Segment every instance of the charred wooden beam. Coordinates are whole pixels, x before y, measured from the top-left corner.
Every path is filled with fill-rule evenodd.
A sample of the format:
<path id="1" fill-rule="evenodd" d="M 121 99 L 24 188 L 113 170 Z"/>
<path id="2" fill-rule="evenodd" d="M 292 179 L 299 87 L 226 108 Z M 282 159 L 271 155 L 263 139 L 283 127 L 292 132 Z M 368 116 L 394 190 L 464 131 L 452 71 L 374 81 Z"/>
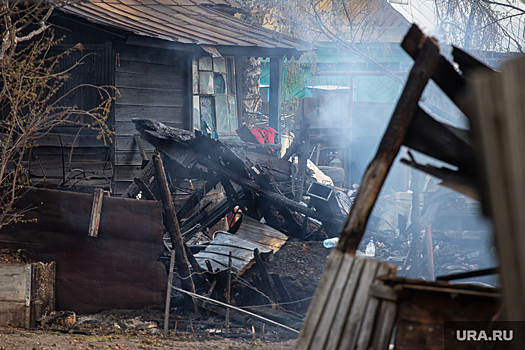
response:
<path id="1" fill-rule="evenodd" d="M 151 190 L 149 188 L 143 181 L 141 178 L 137 177 L 134 180 L 134 182 L 140 190 L 144 196 L 147 200 L 157 200 L 155 196 Z"/>
<path id="2" fill-rule="evenodd" d="M 477 200 L 481 199 L 479 189 L 477 183 L 472 181 L 472 178 L 467 176 L 461 172 L 455 171 L 451 169 L 443 167 L 438 168 L 428 164 L 425 165 L 417 163 L 413 160 L 401 159 L 401 162 L 430 175 L 434 176 L 442 180 L 441 185 L 448 187 L 454 190 Z"/>
<path id="3" fill-rule="evenodd" d="M 195 212 L 187 219 L 182 223 L 181 224 L 181 230 L 183 231 L 193 227 L 199 222 L 201 221 L 206 214 L 205 211 L 212 203 L 213 202 L 209 201 L 207 203 L 203 205 L 200 209 Z"/>
<path id="4" fill-rule="evenodd" d="M 486 65 L 470 55 L 461 49 L 454 46 L 452 52 L 453 57 L 455 62 L 459 65 L 460 70 L 462 71 L 465 76 L 469 76 L 472 72 L 477 71 L 488 73 L 496 73 L 496 71 Z"/>
<path id="5" fill-rule="evenodd" d="M 438 59 L 437 65 L 432 75 L 432 79 L 459 108 L 466 114 L 467 108 L 461 100 L 461 96 L 465 89 L 466 85 L 465 81 L 448 61 L 444 57 L 440 55 Z M 413 24 L 404 38 L 402 42 L 401 47 L 415 60 L 420 52 L 422 44 L 427 38 L 417 25 Z"/>
<path id="6" fill-rule="evenodd" d="M 147 155 L 143 146 L 142 140 L 139 133 L 135 133 L 134 137 L 135 141 L 136 142 L 139 149 L 140 155 L 141 155 L 143 168 L 147 165 L 148 161 L 148 159 Z"/>
<path id="7" fill-rule="evenodd" d="M 153 163 L 154 162 L 150 160 L 148 163 L 140 173 L 138 177 L 139 178 L 145 183 L 149 183 L 150 179 L 155 175 L 155 168 Z M 134 181 L 126 190 L 121 196 L 121 197 L 126 198 L 134 198 L 139 194 L 140 190 L 136 183 Z"/>
<path id="8" fill-rule="evenodd" d="M 271 287 L 270 278 L 267 270 L 265 265 L 260 256 L 258 248 L 255 248 L 254 253 L 255 265 L 259 273 L 261 278 L 263 291 L 265 295 L 269 298 L 270 302 L 272 305 L 272 309 L 277 309 L 275 304 L 276 300 L 273 291 Z"/>
<path id="9" fill-rule="evenodd" d="M 342 221 L 340 218 L 328 217 L 318 212 L 311 208 L 304 207 L 304 206 L 277 193 L 264 190 L 254 181 L 243 178 L 226 168 L 215 164 L 208 159 L 202 156 L 198 156 L 198 162 L 220 175 L 237 183 L 243 187 L 255 192 L 266 199 L 278 205 L 283 206 L 293 211 L 296 211 L 302 214 L 323 222 L 328 222 L 337 225 L 341 225 Z"/>
<path id="10" fill-rule="evenodd" d="M 292 301 L 291 297 L 288 291 L 284 285 L 279 275 L 275 273 L 270 273 L 270 277 L 271 277 L 275 287 L 276 287 L 277 293 L 279 296 L 279 302 L 282 303 L 288 303 Z M 294 310 L 294 307 L 290 305 L 286 305 L 285 308 L 289 310 Z"/>
<path id="11" fill-rule="evenodd" d="M 214 173 L 219 177 L 235 182 L 245 189 L 254 192 L 259 198 L 276 206 L 280 210 L 285 208 L 337 227 L 341 227 L 344 217 L 329 217 L 310 208 L 305 207 L 298 203 L 272 190 L 266 190 L 257 182 L 248 178 L 248 169 L 252 169 L 254 160 L 248 155 L 242 157 L 242 152 L 234 152 L 219 141 L 188 132 L 166 127 L 150 120 L 138 120 L 134 119 L 137 129 L 143 131 L 145 139 L 177 163 L 186 166 L 194 168 L 198 163 L 206 169 L 201 171 L 206 174 Z M 266 157 L 275 161 L 289 163 L 284 160 L 273 157 Z M 268 165 L 269 169 L 279 168 L 279 164 L 272 165 L 269 161 Z"/>
<path id="12" fill-rule="evenodd" d="M 267 144 L 243 142 L 239 141 L 222 140 L 222 143 L 229 146 L 236 147 L 252 148 L 263 149 L 281 149 L 282 145 L 280 144 Z M 268 152 L 264 152 L 264 154 L 268 154 Z"/>
<path id="13" fill-rule="evenodd" d="M 439 48 L 433 39 L 427 38 L 417 56 L 399 100 L 374 158 L 368 166 L 353 206 L 344 224 L 337 247 L 338 250 L 354 254 L 364 233 L 367 222 L 385 179 L 394 160 L 398 153 L 410 124 L 417 110 L 420 97 L 428 81 L 434 72 L 439 60 Z"/>
<path id="14" fill-rule="evenodd" d="M 179 210 L 177 212 L 177 217 L 181 220 L 205 197 L 210 190 L 216 187 L 219 181 L 216 179 L 209 181 L 204 182 L 204 191 L 194 191 Z"/>
<path id="15" fill-rule="evenodd" d="M 468 130 L 455 128 L 436 121 L 423 110 L 418 107 L 417 111 L 408 129 L 403 141 L 404 145 L 424 154 L 458 167 L 462 171 L 474 177 L 477 173 L 477 169 L 475 161 L 474 149 L 469 141 L 468 134 Z"/>
<path id="16" fill-rule="evenodd" d="M 232 211 L 237 204 L 227 199 L 224 199 L 211 210 L 208 213 L 205 219 L 200 222 L 201 226 L 201 229 L 209 228 L 213 226 L 218 223 L 221 219 L 225 217 L 225 215 Z M 244 194 L 241 190 L 237 191 L 237 195 L 241 200 Z"/>
<path id="17" fill-rule="evenodd" d="M 195 289 L 191 275 L 188 261 L 178 221 L 174 207 L 173 199 L 169 190 L 168 183 L 160 154 L 156 151 L 153 157 L 153 162 L 155 166 L 156 174 L 160 184 L 165 217 L 167 220 L 168 229 L 173 247 L 172 254 L 175 253 L 176 262 L 181 279 L 181 284 L 185 290 L 194 293 Z M 198 314 L 198 302 L 193 298 L 194 311 Z"/>

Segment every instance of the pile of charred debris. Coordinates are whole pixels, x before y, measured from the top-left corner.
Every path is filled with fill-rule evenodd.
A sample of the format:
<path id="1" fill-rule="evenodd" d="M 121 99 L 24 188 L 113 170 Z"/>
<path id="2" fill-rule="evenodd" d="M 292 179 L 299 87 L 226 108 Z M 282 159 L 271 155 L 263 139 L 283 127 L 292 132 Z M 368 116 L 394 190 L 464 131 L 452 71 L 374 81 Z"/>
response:
<path id="1" fill-rule="evenodd" d="M 223 141 L 210 138 L 200 133 L 168 127 L 154 120 L 142 119 L 134 121 L 142 139 L 157 148 L 152 160 L 144 161 L 145 167 L 122 197 L 162 201 L 164 208 L 165 243 L 166 251 L 161 260 L 165 262 L 174 286 L 172 306 L 183 305 L 182 312 L 188 313 L 188 304 L 198 314 L 205 310 L 224 316 L 228 309 L 192 294 L 181 295 L 179 291 L 194 293 L 209 299 L 241 307 L 246 311 L 263 317 L 262 324 L 273 326 L 267 320 L 274 320 L 276 330 L 280 325 L 283 332 L 298 333 L 323 270 L 330 250 L 323 247 L 322 240 L 337 236 L 352 203 L 352 191 L 324 185 L 316 181 L 313 173 L 302 160 L 307 151 L 304 139 L 298 136 L 282 158 L 275 156 L 275 151 L 280 145 L 260 144 L 248 128 L 244 126 L 237 131 L 242 141 Z M 236 312 L 231 314 L 231 321 L 245 327 L 252 316 Z M 300 160 L 295 164 L 287 160 L 298 154 Z"/>
<path id="2" fill-rule="evenodd" d="M 242 141 L 215 140 L 200 133 L 171 128 L 151 119 L 135 119 L 134 123 L 142 139 L 156 147 L 154 158 L 149 161 L 143 151 L 143 169 L 122 197 L 163 201 L 166 252 L 161 259 L 166 264 L 173 287 L 166 310 L 175 307 L 183 314 L 188 314 L 188 304 L 196 316 L 205 311 L 226 317 L 226 330 L 231 322 L 245 328 L 251 323 L 273 330 L 300 329 L 325 265 L 330 250 L 323 247 L 322 240 L 338 236 L 355 197 L 355 191 L 322 184 L 318 179 L 320 171 L 306 161 L 309 156 L 308 121 L 281 158 L 276 155 L 281 146 L 276 144 L 260 144 L 246 125 L 236 131 Z M 376 247 L 375 259 L 397 265 L 398 275 L 432 280 L 436 277 L 490 267 L 492 251 L 486 252 L 485 244 L 489 233 L 475 218 L 480 209 L 477 201 L 438 186 L 436 182 L 427 180 L 422 193 L 402 192 L 388 194 L 378 199 L 357 253 L 362 256 L 369 239 L 373 239 Z M 425 243 L 409 234 L 415 207 L 423 213 L 417 224 L 432 223 L 433 238 Z M 231 312 L 225 303 L 249 312 Z"/>

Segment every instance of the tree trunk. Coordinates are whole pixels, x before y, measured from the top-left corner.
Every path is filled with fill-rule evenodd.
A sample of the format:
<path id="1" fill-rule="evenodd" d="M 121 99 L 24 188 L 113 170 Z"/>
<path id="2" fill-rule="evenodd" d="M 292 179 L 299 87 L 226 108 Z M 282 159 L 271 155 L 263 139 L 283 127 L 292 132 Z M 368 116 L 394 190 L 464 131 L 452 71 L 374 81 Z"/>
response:
<path id="1" fill-rule="evenodd" d="M 257 115 L 255 113 L 259 108 L 261 106 L 262 102 L 259 90 L 259 83 L 261 75 L 261 65 L 260 58 L 251 57 L 241 58 L 240 67 L 241 65 L 242 89 L 242 120 L 241 124 L 246 124 L 250 129 L 254 128 Z"/>

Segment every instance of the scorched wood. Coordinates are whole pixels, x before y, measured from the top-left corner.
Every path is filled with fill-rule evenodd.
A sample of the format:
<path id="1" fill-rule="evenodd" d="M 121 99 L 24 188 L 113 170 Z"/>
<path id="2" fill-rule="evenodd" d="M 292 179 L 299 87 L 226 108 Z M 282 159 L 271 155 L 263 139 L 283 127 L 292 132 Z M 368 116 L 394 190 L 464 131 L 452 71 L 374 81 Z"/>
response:
<path id="1" fill-rule="evenodd" d="M 168 184 L 161 158 L 157 150 L 152 158 L 155 165 L 156 175 L 159 181 L 161 189 L 164 211 L 173 248 L 171 254 L 175 253 L 176 261 L 181 280 L 181 284 L 185 290 L 194 293 L 195 289 L 191 275 L 188 260 L 180 230 L 178 221 L 174 207 L 173 199 L 169 190 Z M 198 304 L 196 300 L 192 298 L 195 312 L 198 313 Z M 168 281 L 168 283 L 172 283 L 172 281 Z"/>

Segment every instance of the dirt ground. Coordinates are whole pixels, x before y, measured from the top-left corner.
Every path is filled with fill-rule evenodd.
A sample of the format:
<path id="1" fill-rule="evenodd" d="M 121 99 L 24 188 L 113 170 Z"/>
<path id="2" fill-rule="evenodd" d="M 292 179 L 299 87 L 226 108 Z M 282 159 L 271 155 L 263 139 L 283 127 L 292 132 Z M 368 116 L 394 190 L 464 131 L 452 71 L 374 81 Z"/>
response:
<path id="1" fill-rule="evenodd" d="M 224 336 L 224 316 L 204 312 L 197 316 L 188 311 L 186 307 L 172 304 L 172 309 L 169 326 L 170 336 L 166 339 L 161 335 L 164 322 L 164 312 L 157 310 L 107 310 L 93 315 L 76 315 L 76 322 L 68 326 L 58 323 L 34 330 L 26 330 L 7 328 L 0 328 L 0 350 L 27 349 L 31 350 L 74 349 L 157 349 L 242 350 L 247 349 L 294 350 L 297 335 L 281 329 L 278 337 L 275 327 L 266 325 L 264 338 L 262 332 L 262 325 L 250 319 L 240 323 L 231 315 L 230 337 Z M 321 276 L 330 250 L 323 247 L 321 242 L 287 242 L 267 264 L 268 271 L 279 274 L 293 301 L 292 305 L 296 315 L 304 317 Z M 14 252 L 0 251 L 0 260 L 11 261 L 26 261 L 28 256 L 19 251 Z M 253 340 L 252 329 L 256 332 L 256 341 Z M 173 330 L 177 326 L 177 334 L 173 337 Z M 67 334 L 56 331 L 57 329 L 66 330 Z M 91 334 L 72 334 L 73 331 Z M 300 329 L 300 324 L 294 328 Z"/>
<path id="2" fill-rule="evenodd" d="M 197 339 L 185 336 L 165 339 L 161 336 L 153 336 L 148 334 L 92 336 L 88 335 L 66 334 L 49 331 L 31 331 L 0 328 L 0 350 L 55 350 L 108 349 L 174 349 L 187 350 L 191 349 L 204 350 L 238 350 L 257 349 L 280 350 L 293 350 L 297 340 L 286 340 L 279 342 L 264 342 L 258 338 L 254 341 L 250 340 L 225 339 L 217 336 Z"/>

